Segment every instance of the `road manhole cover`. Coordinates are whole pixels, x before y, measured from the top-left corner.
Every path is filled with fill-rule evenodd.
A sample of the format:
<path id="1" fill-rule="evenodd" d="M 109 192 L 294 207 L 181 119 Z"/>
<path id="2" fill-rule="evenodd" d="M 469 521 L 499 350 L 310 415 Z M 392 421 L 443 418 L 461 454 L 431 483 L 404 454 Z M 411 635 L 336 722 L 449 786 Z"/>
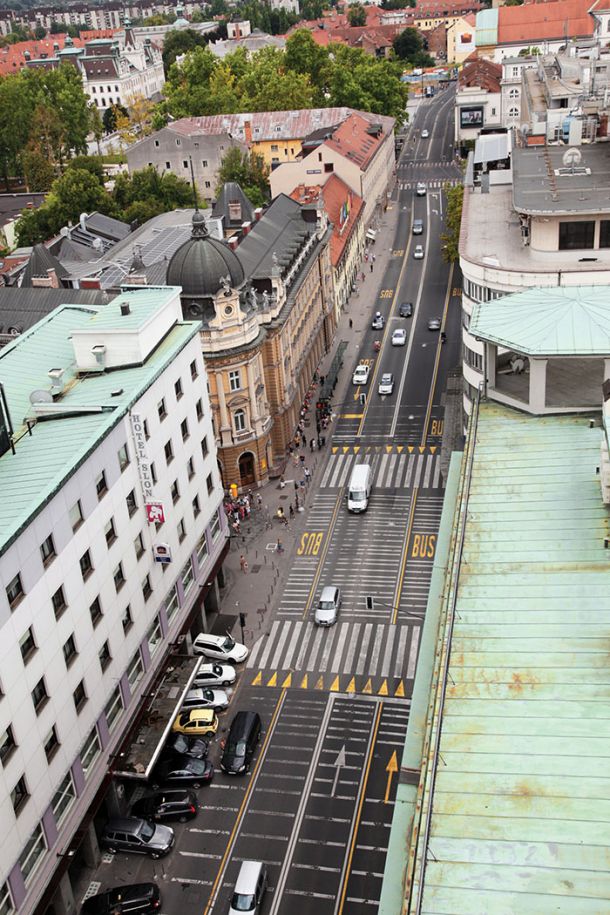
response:
<path id="1" fill-rule="evenodd" d="M 255 574 L 259 572 L 261 568 L 261 564 L 257 564 L 252 566 L 251 571 L 252 574 Z"/>

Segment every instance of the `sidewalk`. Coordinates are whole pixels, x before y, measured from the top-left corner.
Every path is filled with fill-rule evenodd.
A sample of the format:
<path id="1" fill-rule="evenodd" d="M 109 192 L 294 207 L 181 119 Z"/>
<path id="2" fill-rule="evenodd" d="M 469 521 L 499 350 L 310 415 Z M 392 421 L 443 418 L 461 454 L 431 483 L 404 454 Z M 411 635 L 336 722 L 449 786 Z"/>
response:
<path id="1" fill-rule="evenodd" d="M 286 464 L 284 489 L 276 479 L 255 491 L 262 496 L 262 508 L 255 508 L 255 498 L 249 519 L 242 522 L 239 535 L 231 537 L 231 545 L 224 564 L 225 586 L 221 593 L 221 611 L 213 626 L 215 633 L 231 631 L 235 638 L 240 639 L 239 612 L 246 613 L 245 642 L 249 648 L 263 634 L 268 632 L 271 624 L 271 611 L 275 606 L 307 523 L 308 511 L 316 493 L 336 422 L 335 413 L 326 433 L 326 444 L 321 451 L 310 452 L 309 440 L 315 433 L 315 418 L 313 407 L 306 420 L 307 447 L 299 450 L 299 455 L 305 455 L 304 465 L 296 467 L 291 460 Z M 325 375 L 340 341 L 346 341 L 348 345 L 333 398 L 334 412 L 341 412 L 345 404 L 352 395 L 351 372 L 363 335 L 369 326 L 373 309 L 393 249 L 398 208 L 394 202 L 373 226 L 377 231 L 376 243 L 369 248 L 369 261 L 362 260 L 359 272 L 364 274 L 341 316 L 330 352 L 321 360 L 317 373 Z M 275 516 L 280 505 L 288 518 L 290 504 L 295 502 L 294 479 L 299 483 L 303 478 L 303 466 L 311 471 L 311 480 L 304 489 L 299 488 L 299 501 L 305 510 L 297 512 L 286 528 Z M 248 572 L 243 572 L 240 566 L 241 555 L 248 562 Z M 278 537 L 284 549 L 283 554 L 275 551 Z M 372 273 L 370 268 L 372 254 L 376 254 Z"/>

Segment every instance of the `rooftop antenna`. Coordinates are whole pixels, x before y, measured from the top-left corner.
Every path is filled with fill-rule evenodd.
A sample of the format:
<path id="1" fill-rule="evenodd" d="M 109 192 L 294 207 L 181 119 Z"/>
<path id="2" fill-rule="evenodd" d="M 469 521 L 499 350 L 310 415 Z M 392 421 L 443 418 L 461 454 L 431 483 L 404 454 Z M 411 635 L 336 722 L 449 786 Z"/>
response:
<path id="1" fill-rule="evenodd" d="M 191 175 L 191 179 L 193 190 L 194 202 L 194 206 L 195 212 L 198 212 L 198 201 L 195 183 L 193 163 L 192 156 L 189 156 L 190 169 Z"/>

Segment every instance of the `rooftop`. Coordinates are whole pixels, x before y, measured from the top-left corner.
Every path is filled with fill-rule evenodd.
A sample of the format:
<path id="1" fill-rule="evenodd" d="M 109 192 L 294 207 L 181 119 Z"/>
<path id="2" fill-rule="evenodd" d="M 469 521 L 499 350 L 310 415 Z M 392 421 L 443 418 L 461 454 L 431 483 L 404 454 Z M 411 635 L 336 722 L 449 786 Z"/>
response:
<path id="1" fill-rule="evenodd" d="M 589 0 L 550 0 L 550 2 L 532 2 L 517 6 L 501 6 L 498 11 L 498 44 L 524 43 L 532 46 L 543 40 L 585 37 L 593 35 L 595 21 L 588 11 L 597 4 Z"/>
<path id="2" fill-rule="evenodd" d="M 513 150 L 512 155 L 514 206 L 520 212 L 526 214 L 595 214 L 610 212 L 610 144 L 606 143 L 585 144 L 572 151 L 562 146 L 519 148 Z"/>
<path id="3" fill-rule="evenodd" d="M 346 245 L 350 238 L 354 226 L 364 205 L 361 197 L 353 193 L 336 173 L 331 175 L 323 186 L 310 186 L 300 185 L 295 188 L 291 194 L 291 198 L 302 204 L 316 202 L 321 194 L 324 202 L 324 208 L 333 227 L 330 243 L 331 261 L 334 267 L 338 265 Z"/>
<path id="4" fill-rule="evenodd" d="M 367 169 L 389 133 L 394 129 L 394 119 L 380 116 L 377 121 L 366 119 L 358 114 L 352 114 L 341 123 L 324 143 L 327 147 L 336 151 L 357 165 L 363 171 Z M 373 132 L 375 127 L 380 127 L 377 133 Z"/>
<path id="5" fill-rule="evenodd" d="M 608 509 L 602 504 L 599 475 L 601 428 L 590 428 L 586 417 L 563 416 L 531 417 L 488 402 L 480 409 L 460 568 L 429 839 L 423 881 L 422 912 L 465 913 L 569 913 L 573 915 L 600 915 L 610 897 L 610 807 L 608 689 L 608 634 L 610 625 L 609 552 L 603 548 L 608 531 Z"/>

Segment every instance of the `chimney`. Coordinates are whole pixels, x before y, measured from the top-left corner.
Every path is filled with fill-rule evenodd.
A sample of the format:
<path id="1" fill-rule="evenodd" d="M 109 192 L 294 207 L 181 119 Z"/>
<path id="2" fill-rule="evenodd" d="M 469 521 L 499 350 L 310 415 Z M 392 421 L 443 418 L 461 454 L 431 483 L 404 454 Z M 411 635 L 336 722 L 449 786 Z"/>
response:
<path id="1" fill-rule="evenodd" d="M 59 280 L 57 276 L 55 268 L 49 268 L 47 271 L 47 275 L 49 279 L 50 285 L 51 288 L 58 289 L 60 288 Z"/>
<path id="2" fill-rule="evenodd" d="M 90 278 L 83 278 L 80 280 L 79 287 L 81 289 L 101 289 L 101 284 L 98 278 Z"/>
<path id="3" fill-rule="evenodd" d="M 262 216 L 264 211 L 263 207 L 259 207 L 254 210 L 254 213 L 255 221 L 259 221 L 260 220 Z"/>
<path id="4" fill-rule="evenodd" d="M 99 367 L 102 369 L 105 367 L 106 345 L 102 344 L 97 344 L 92 347 L 92 352 L 94 356 Z"/>
<path id="5" fill-rule="evenodd" d="M 48 371 L 48 375 L 51 381 L 51 395 L 56 396 L 60 394 L 63 388 L 63 380 L 64 370 L 60 368 L 54 368 Z"/>
<path id="6" fill-rule="evenodd" d="M 252 130 L 250 121 L 244 121 L 244 128 L 245 142 L 249 147 L 252 143 Z"/>
<path id="7" fill-rule="evenodd" d="M 120 303 L 120 308 L 121 314 L 122 316 L 126 316 L 130 314 L 130 306 L 128 302 L 122 302 L 124 303 Z"/>
<path id="8" fill-rule="evenodd" d="M 232 235 L 228 240 L 228 244 L 231 250 L 234 251 L 237 249 L 239 242 L 239 237 L 236 235 Z"/>
<path id="9" fill-rule="evenodd" d="M 247 221 L 242 223 L 241 230 L 244 237 L 248 234 L 251 228 L 252 224 L 250 221 Z"/>

